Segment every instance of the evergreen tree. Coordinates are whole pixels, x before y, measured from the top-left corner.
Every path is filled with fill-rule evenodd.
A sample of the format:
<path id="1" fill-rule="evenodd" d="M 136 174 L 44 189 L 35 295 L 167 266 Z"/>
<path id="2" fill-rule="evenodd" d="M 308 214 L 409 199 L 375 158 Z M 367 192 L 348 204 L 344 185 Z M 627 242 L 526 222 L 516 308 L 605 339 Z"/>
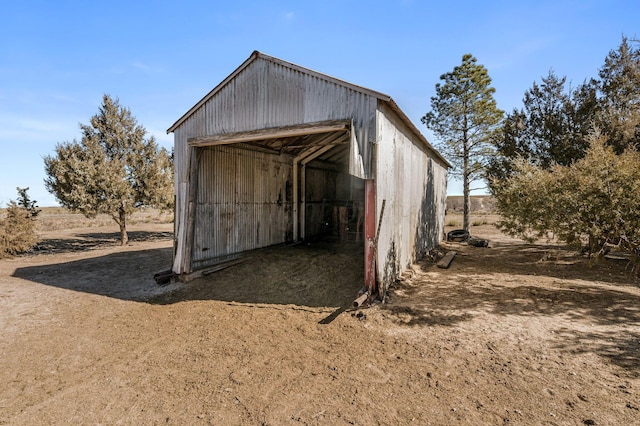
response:
<path id="1" fill-rule="evenodd" d="M 616 50 L 610 51 L 599 73 L 599 80 L 591 79 L 573 90 L 565 88 L 566 77 L 559 78 L 551 71 L 538 85 L 535 81 L 531 89 L 525 92 L 522 109 L 513 111 L 504 122 L 500 138 L 497 143 L 497 154 L 489 166 L 490 183 L 493 179 L 509 176 L 516 158 L 525 158 L 531 163 L 547 169 L 555 164 L 568 165 L 584 156 L 587 148 L 589 135 L 597 130 L 618 153 L 629 147 L 640 148 L 640 50 L 633 48 L 625 37 Z"/>
<path id="2" fill-rule="evenodd" d="M 4 217 L 0 219 L 0 258 L 25 252 L 31 249 L 38 241 L 36 230 L 36 217 L 40 211 L 37 207 L 35 200 L 31 200 L 27 192 L 29 188 L 17 188 L 19 194 L 18 201 L 10 200 L 5 211 Z"/>
<path id="3" fill-rule="evenodd" d="M 38 209 L 37 202 L 36 200 L 32 200 L 28 194 L 29 187 L 23 188 L 17 188 L 18 194 L 18 198 L 17 205 L 21 208 L 25 210 L 30 218 L 36 218 L 41 211 L 42 210 Z"/>
<path id="4" fill-rule="evenodd" d="M 82 137 L 81 141 L 66 142 L 56 145 L 56 155 L 45 157 L 46 187 L 63 206 L 91 217 L 101 213 L 109 214 L 120 228 L 122 246 L 128 243 L 128 237 L 126 227 L 127 219 L 136 208 L 145 206 L 168 208 L 173 204 L 173 167 L 169 153 L 163 148 L 159 149 L 153 137 L 145 138 L 146 130 L 136 120 L 128 109 L 119 105 L 119 101 L 105 95 L 98 113 L 92 117 L 89 125 L 81 124 Z"/>
<path id="5" fill-rule="evenodd" d="M 547 236 L 551 233 L 560 240 L 580 247 L 585 241 L 590 254 L 603 255 L 609 245 L 615 245 L 632 253 L 635 266 L 640 265 L 640 199 L 637 195 L 640 191 L 640 152 L 630 148 L 617 155 L 604 136 L 596 133 L 589 138 L 590 144 L 583 157 L 569 165 L 556 164 L 546 169 L 521 159 L 515 159 L 512 174 L 507 178 L 496 181 L 493 186 L 497 209 L 502 219 L 498 225 L 504 232 L 530 241 Z"/>
<path id="6" fill-rule="evenodd" d="M 431 98 L 431 110 L 422 118 L 422 122 L 435 133 L 440 142 L 435 145 L 453 165 L 452 175 L 461 177 L 463 184 L 463 228 L 469 230 L 470 196 L 470 182 L 483 178 L 487 162 L 494 152 L 493 141 L 504 111 L 499 110 L 493 97 L 495 90 L 491 85 L 491 80 L 485 67 L 476 63 L 477 59 L 468 53 L 462 56 L 462 63 L 451 72 L 444 74 L 439 78 L 444 82 L 436 84 L 436 96 Z"/>
<path id="7" fill-rule="evenodd" d="M 540 84 L 534 82 L 532 87 L 524 93 L 522 110 L 515 109 L 504 121 L 497 144 L 496 156 L 491 160 L 488 173 L 492 179 L 510 176 L 513 163 L 517 158 L 522 158 L 546 170 L 556 164 L 567 165 L 578 159 L 583 157 L 588 145 L 587 139 L 592 130 L 596 112 L 596 84 L 592 81 L 584 83 L 573 90 L 565 88 L 566 77 L 559 77 L 552 71 L 542 79 Z"/>
<path id="8" fill-rule="evenodd" d="M 627 38 L 623 37 L 620 45 L 617 50 L 612 50 L 605 59 L 605 63 L 599 72 L 599 89 L 600 93 L 597 125 L 608 138 L 609 142 L 617 152 L 621 152 L 628 147 L 640 148 L 640 50 L 632 47 Z"/>

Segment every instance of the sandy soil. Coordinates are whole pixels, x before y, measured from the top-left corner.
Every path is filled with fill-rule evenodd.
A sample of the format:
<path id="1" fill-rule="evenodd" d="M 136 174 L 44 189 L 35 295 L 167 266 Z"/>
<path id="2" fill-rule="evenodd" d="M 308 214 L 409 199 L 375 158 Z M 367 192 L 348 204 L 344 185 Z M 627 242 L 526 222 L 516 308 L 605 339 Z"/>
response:
<path id="1" fill-rule="evenodd" d="M 25 425 L 50 424 L 310 424 L 426 424 L 619 425 L 640 424 L 640 288 L 619 260 L 587 267 L 587 259 L 553 244 L 528 245 L 502 236 L 489 224 L 472 227 L 473 235 L 491 238 L 492 248 L 476 248 L 455 242 L 446 246 L 459 252 L 449 269 L 438 269 L 429 260 L 416 265 L 393 288 L 386 303 L 353 311 L 349 307 L 362 283 L 361 250 L 359 246 L 324 243 L 261 250 L 246 256 L 243 263 L 184 285 L 157 286 L 151 275 L 170 266 L 172 224 L 135 224 L 130 247 L 117 247 L 113 225 L 44 231 L 40 253 L 0 261 L 0 424 Z"/>

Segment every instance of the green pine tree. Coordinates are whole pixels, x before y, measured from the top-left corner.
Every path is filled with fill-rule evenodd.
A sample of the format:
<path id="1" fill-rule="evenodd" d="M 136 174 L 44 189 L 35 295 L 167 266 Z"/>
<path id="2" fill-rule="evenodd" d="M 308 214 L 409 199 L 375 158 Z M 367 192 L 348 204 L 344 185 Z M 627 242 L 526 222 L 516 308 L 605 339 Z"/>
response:
<path id="1" fill-rule="evenodd" d="M 493 141 L 504 113 L 498 108 L 493 96 L 495 90 L 491 85 L 491 80 L 485 67 L 478 64 L 476 58 L 469 53 L 462 56 L 462 64 L 455 67 L 453 71 L 442 75 L 439 79 L 444 82 L 436 84 L 436 96 L 431 98 L 431 110 L 422 118 L 422 122 L 434 132 L 439 141 L 436 146 L 453 165 L 452 175 L 463 178 L 463 228 L 468 231 L 470 224 L 470 182 L 483 178 L 488 161 L 494 152 Z"/>
<path id="2" fill-rule="evenodd" d="M 603 134 L 608 136 L 609 142 L 618 153 L 629 147 L 640 149 L 640 49 L 634 49 L 627 38 L 623 37 L 620 45 L 617 50 L 610 51 L 603 66 L 599 71 L 599 87 L 600 91 L 599 114 L 597 124 Z"/>
<path id="3" fill-rule="evenodd" d="M 566 89 L 566 77 L 559 77 L 551 70 L 548 75 L 542 78 L 540 83 L 534 82 L 532 87 L 525 92 L 523 99 L 523 109 L 514 109 L 504 120 L 499 137 L 496 142 L 497 151 L 488 169 L 490 187 L 492 181 L 509 176 L 513 170 L 513 163 L 521 158 L 547 169 L 556 164 L 567 165 L 578 159 L 583 157 L 588 147 L 588 136 L 593 130 L 596 113 L 596 83 L 592 81 L 585 82 L 574 90 Z"/>

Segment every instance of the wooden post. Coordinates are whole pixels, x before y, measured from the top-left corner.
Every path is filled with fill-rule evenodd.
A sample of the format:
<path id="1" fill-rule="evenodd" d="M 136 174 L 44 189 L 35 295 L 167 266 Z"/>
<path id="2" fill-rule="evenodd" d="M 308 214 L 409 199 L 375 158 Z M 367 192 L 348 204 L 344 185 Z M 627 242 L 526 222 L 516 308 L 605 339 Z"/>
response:
<path id="1" fill-rule="evenodd" d="M 343 206 L 339 207 L 339 237 L 340 241 L 343 241 L 347 239 L 348 217 L 348 211 L 347 207 Z"/>
<path id="2" fill-rule="evenodd" d="M 186 238 L 184 244 L 184 249 L 185 255 L 183 261 L 183 272 L 188 274 L 192 272 L 192 253 L 194 241 L 195 223 L 195 214 L 197 198 L 199 152 L 197 148 L 193 147 L 190 150 L 188 184 L 187 209 Z"/>
<path id="3" fill-rule="evenodd" d="M 298 160 L 294 157 L 293 164 L 293 240 L 298 242 L 299 234 L 299 225 L 298 227 L 299 219 L 299 209 L 298 204 L 299 200 L 298 167 Z"/>
<path id="4" fill-rule="evenodd" d="M 356 211 L 357 220 L 356 227 L 356 234 L 355 239 L 356 243 L 361 241 L 362 228 L 362 224 L 364 219 L 363 210 L 358 202 L 354 202 L 354 208 Z"/>
<path id="5" fill-rule="evenodd" d="M 300 180 L 301 180 L 301 195 L 300 228 L 300 235 L 303 241 L 306 237 L 306 165 L 303 164 L 301 168 Z"/>
<path id="6" fill-rule="evenodd" d="M 370 295 L 374 295 L 376 288 L 375 255 L 374 244 L 376 229 L 376 203 L 375 180 L 365 180 L 365 199 L 364 248 L 365 267 L 364 276 L 365 286 Z"/>

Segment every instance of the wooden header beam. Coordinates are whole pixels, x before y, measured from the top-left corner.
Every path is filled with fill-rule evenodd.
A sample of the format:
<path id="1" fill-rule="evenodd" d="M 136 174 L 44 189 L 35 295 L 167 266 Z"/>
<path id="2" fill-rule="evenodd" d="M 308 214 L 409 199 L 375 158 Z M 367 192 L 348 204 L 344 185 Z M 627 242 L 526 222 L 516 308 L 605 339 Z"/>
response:
<path id="1" fill-rule="evenodd" d="M 293 137 L 314 134 L 337 132 L 345 132 L 351 130 L 351 120 L 332 120 L 326 121 L 279 127 L 260 129 L 240 132 L 221 134 L 200 137 L 188 138 L 188 144 L 192 147 L 200 147 L 230 144 L 263 140 Z"/>

